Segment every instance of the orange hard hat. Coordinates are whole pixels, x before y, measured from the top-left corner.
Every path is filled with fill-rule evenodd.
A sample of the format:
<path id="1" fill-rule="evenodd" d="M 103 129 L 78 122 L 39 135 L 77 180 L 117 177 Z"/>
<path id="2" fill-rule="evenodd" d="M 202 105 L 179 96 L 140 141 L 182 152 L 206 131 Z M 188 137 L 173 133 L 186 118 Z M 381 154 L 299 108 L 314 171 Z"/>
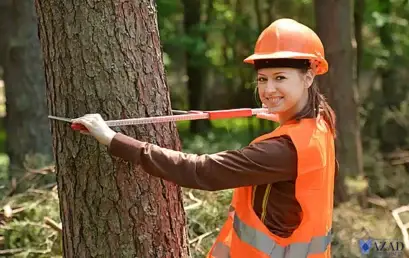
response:
<path id="1" fill-rule="evenodd" d="M 316 74 L 325 74 L 328 70 L 328 63 L 325 59 L 324 48 L 320 39 L 314 31 L 308 27 L 292 19 L 287 18 L 283 18 L 275 21 L 266 28 L 259 36 L 255 46 L 255 53 L 243 60 L 246 63 L 254 64 L 254 60 L 277 59 L 306 59 L 310 61 L 310 67 L 314 70 Z"/>

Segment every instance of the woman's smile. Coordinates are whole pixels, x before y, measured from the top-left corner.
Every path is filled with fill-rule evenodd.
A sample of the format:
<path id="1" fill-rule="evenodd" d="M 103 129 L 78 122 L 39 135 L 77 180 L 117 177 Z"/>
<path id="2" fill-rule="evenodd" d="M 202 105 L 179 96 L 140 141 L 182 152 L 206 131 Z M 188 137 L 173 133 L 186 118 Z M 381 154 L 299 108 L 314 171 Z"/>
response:
<path id="1" fill-rule="evenodd" d="M 268 100 L 268 105 L 266 106 L 277 106 L 279 105 L 281 101 L 284 97 L 266 97 L 267 102 Z"/>

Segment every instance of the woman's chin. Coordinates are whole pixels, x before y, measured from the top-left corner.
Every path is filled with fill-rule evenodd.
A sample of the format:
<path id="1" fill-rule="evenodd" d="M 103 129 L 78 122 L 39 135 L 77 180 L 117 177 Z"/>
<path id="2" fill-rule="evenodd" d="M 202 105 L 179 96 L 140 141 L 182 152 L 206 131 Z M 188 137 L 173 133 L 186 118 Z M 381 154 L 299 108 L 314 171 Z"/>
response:
<path id="1" fill-rule="evenodd" d="M 284 111 L 282 107 L 278 106 L 270 107 L 272 106 L 268 107 L 268 109 L 269 113 L 273 113 L 278 115 Z"/>

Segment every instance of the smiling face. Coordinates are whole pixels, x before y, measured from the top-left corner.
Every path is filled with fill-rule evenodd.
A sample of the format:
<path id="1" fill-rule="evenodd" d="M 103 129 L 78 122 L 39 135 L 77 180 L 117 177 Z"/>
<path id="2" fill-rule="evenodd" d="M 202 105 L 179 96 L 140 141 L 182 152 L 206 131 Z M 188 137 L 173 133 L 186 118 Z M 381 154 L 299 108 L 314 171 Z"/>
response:
<path id="1" fill-rule="evenodd" d="M 308 101 L 308 89 L 312 84 L 315 75 L 310 71 L 303 73 L 301 70 L 292 68 L 263 68 L 258 70 L 257 78 L 257 82 L 259 97 L 263 104 L 269 108 L 270 112 L 278 114 L 280 117 L 280 122 L 282 123 L 293 117 L 297 113 L 302 110 Z"/>

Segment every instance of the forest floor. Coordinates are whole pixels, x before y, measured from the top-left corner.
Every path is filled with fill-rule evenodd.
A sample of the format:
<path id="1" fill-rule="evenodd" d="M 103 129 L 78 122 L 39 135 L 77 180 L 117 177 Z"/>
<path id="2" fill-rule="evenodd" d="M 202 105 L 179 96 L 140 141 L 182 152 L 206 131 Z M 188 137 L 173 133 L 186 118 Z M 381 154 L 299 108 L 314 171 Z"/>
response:
<path id="1" fill-rule="evenodd" d="M 61 242 L 61 227 L 59 215 L 59 204 L 56 186 L 52 183 L 45 186 L 28 188 L 23 193 L 13 194 L 14 185 L 6 181 L 8 157 L 3 154 L 0 158 L 0 180 L 6 183 L 0 184 L 0 257 L 62 257 Z M 358 194 L 354 194 L 354 189 L 361 183 L 354 181 L 349 181 L 348 188 L 352 195 L 351 200 L 336 207 L 334 214 L 334 219 L 332 248 L 333 258 L 346 258 L 365 257 L 360 253 L 359 240 L 369 238 L 402 241 L 402 234 L 392 214 L 392 210 L 407 204 L 397 197 L 382 198 L 372 194 L 363 198 Z M 216 192 L 209 192 L 187 189 L 183 189 L 184 197 L 184 206 L 187 214 L 189 242 L 193 258 L 203 258 L 215 238 L 226 217 L 232 191 L 228 190 Z M 226 122 L 221 122 L 206 135 L 190 135 L 187 131 L 187 124 L 178 124 L 184 151 L 192 153 L 212 153 L 226 149 L 237 149 L 248 143 L 261 129 L 253 121 L 241 120 Z M 44 176 L 55 176 L 52 166 L 39 172 L 28 171 L 25 180 L 29 180 L 32 187 Z M 373 252 L 368 257 L 386 257 L 385 253 Z M 409 222 L 408 216 L 404 222 Z"/>

